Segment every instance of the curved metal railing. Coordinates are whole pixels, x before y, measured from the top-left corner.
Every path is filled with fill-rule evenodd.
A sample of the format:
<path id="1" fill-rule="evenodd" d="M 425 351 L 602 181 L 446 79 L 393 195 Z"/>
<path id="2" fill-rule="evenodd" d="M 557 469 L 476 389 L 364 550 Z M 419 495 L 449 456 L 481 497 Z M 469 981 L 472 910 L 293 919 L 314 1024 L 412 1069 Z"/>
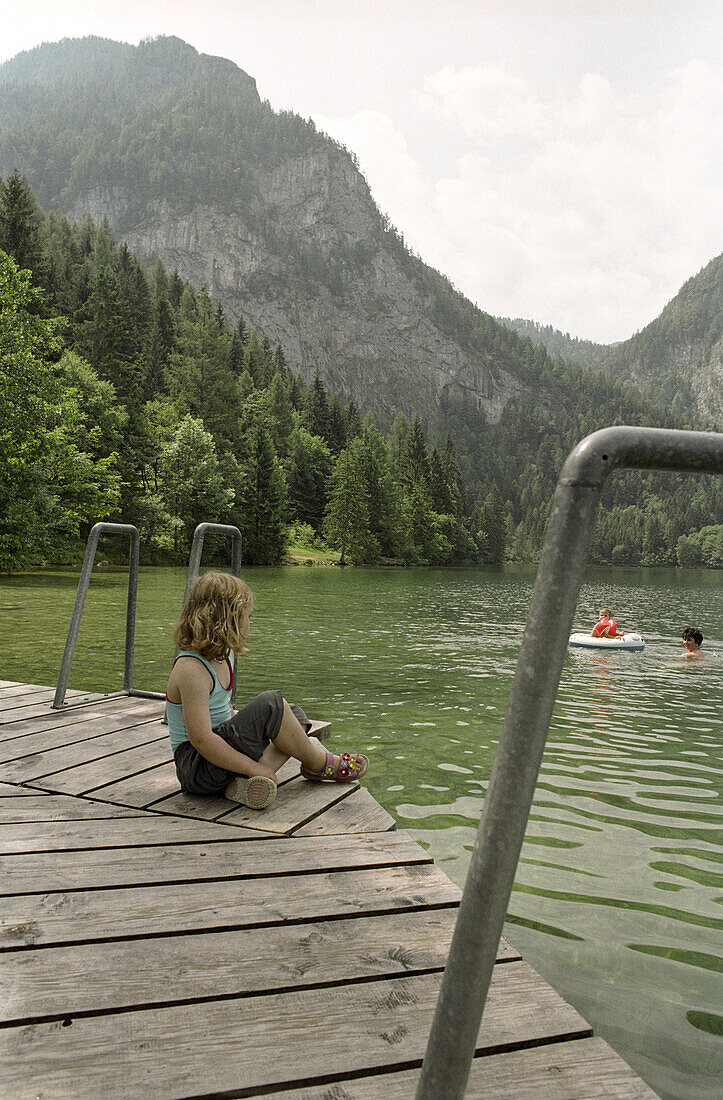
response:
<path id="1" fill-rule="evenodd" d="M 566 460 L 557 485 L 516 670 L 437 1005 L 417 1091 L 417 1100 L 456 1100 L 463 1097 L 532 801 L 603 485 L 612 470 L 626 468 L 723 473 L 723 434 L 614 426 L 591 434 L 577 445 Z"/>

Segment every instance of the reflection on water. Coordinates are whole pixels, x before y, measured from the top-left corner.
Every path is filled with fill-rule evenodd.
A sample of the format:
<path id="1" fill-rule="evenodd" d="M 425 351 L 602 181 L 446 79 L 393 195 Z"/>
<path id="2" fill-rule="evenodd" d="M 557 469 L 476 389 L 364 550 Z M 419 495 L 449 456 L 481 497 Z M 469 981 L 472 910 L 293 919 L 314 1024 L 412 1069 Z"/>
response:
<path id="1" fill-rule="evenodd" d="M 713 572 L 591 569 L 580 597 L 575 629 L 589 629 L 602 603 L 613 607 L 624 628 L 640 630 L 648 646 L 643 653 L 569 650 L 513 894 L 507 933 L 528 959 L 666 1098 L 719 1096 L 723 1018 L 721 939 L 721 702 L 723 683 L 722 576 Z M 370 753 L 369 789 L 432 853 L 451 878 L 463 884 L 529 603 L 535 571 L 332 570 L 334 569 L 248 569 L 257 598 L 239 698 L 278 685 L 315 715 L 333 720 L 335 743 Z M 52 684 L 57 674 L 78 574 L 0 579 L 0 623 L 3 629 L 2 678 Z M 93 581 L 71 681 L 73 687 L 114 689 L 122 683 L 125 575 L 112 569 Z M 140 582 L 136 682 L 139 687 L 162 689 L 171 654 L 170 628 L 182 597 L 185 578 L 182 570 L 144 570 Z M 685 625 L 697 625 L 706 637 L 707 662 L 682 661 L 680 635 Z"/>

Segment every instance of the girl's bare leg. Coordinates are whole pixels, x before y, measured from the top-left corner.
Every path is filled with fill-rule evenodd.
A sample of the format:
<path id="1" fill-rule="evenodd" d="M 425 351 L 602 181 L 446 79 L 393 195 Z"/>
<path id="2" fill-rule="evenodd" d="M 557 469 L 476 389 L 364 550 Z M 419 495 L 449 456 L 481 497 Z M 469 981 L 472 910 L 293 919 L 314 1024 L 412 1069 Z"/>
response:
<path id="1" fill-rule="evenodd" d="M 326 751 L 317 738 L 309 738 L 291 710 L 286 700 L 284 700 L 284 710 L 279 732 L 273 742 L 268 745 L 261 757 L 261 761 L 276 771 L 292 756 L 309 770 L 318 772 L 326 765 Z M 335 756 L 335 764 L 339 758 Z"/>

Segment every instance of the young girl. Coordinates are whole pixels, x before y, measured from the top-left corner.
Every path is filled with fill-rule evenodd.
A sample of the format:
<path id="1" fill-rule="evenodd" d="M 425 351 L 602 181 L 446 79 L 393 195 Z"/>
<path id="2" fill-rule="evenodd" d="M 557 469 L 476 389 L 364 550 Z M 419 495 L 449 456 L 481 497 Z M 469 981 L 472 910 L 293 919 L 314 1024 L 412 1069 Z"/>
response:
<path id="1" fill-rule="evenodd" d="M 611 611 L 607 608 L 601 608 L 598 622 L 593 628 L 591 632 L 591 637 L 607 637 L 612 638 L 619 637 L 623 637 L 625 632 L 618 630 L 616 621 L 611 618 Z"/>
<path id="2" fill-rule="evenodd" d="M 233 575 L 211 572 L 199 577 L 191 587 L 173 637 L 179 651 L 173 665 L 166 692 L 168 725 L 177 774 L 183 791 L 194 794 L 221 795 L 255 809 L 265 809 L 276 797 L 276 772 L 291 756 L 300 761 L 302 774 L 306 779 L 348 782 L 361 778 L 368 768 L 368 758 L 361 754 L 332 755 L 306 733 L 311 724 L 301 708 L 290 706 L 278 690 L 263 692 L 237 713 L 232 712 L 233 656 L 243 656 L 254 597 L 246 584 Z"/>

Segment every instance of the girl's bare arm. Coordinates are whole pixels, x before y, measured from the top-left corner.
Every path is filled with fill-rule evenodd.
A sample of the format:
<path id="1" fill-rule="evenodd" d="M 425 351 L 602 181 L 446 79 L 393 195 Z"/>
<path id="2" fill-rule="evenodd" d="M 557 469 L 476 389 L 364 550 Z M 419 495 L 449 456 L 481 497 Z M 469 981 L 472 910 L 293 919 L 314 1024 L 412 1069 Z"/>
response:
<path id="1" fill-rule="evenodd" d="M 176 687 L 181 697 L 184 719 L 191 744 L 209 762 L 236 774 L 247 776 L 263 775 L 276 781 L 275 772 L 269 767 L 237 751 L 211 729 L 208 699 L 209 693 L 209 673 L 198 660 L 183 662 L 186 667 L 177 666 Z"/>

